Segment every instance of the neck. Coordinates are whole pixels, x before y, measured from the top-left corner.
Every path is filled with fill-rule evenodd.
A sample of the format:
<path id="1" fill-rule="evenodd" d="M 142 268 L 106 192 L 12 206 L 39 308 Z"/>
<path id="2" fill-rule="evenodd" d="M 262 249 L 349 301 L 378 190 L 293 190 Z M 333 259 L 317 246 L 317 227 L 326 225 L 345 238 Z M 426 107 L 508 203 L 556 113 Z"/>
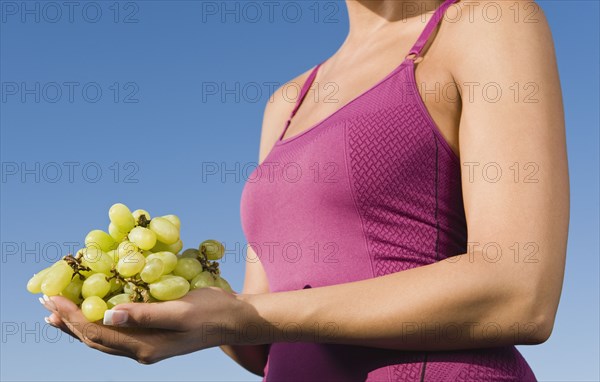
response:
<path id="1" fill-rule="evenodd" d="M 346 0 L 349 19 L 349 32 L 345 42 L 348 43 L 364 41 L 379 30 L 392 22 L 402 21 L 406 22 L 408 19 L 420 16 L 426 13 L 434 11 L 442 2 L 442 0 Z"/>

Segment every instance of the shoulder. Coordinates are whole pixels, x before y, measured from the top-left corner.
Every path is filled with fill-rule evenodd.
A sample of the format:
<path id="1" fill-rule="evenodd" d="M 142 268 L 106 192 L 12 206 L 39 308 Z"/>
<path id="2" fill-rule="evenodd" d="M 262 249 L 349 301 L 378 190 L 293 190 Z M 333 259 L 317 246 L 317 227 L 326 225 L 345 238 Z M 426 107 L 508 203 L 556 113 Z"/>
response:
<path id="1" fill-rule="evenodd" d="M 456 25 L 464 28 L 468 25 L 481 27 L 486 26 L 501 25 L 537 24 L 544 20 L 544 14 L 542 8 L 536 1 L 532 0 L 458 0 L 447 9 L 443 20 L 447 23 Z"/>
<path id="2" fill-rule="evenodd" d="M 305 82 L 313 68 L 311 68 L 285 83 L 275 90 L 268 99 L 264 110 L 261 137 L 259 161 L 261 162 L 271 149 L 279 137 L 296 103 L 302 86 Z"/>
<path id="3" fill-rule="evenodd" d="M 548 22 L 542 9 L 535 1 L 527 0 L 501 1 L 480 0 L 476 1 L 460 1 L 454 4 L 448 9 L 444 20 L 447 32 L 446 45 L 451 45 L 447 53 L 448 61 L 452 72 L 458 80 L 482 79 L 493 80 L 494 76 L 513 75 L 516 80 L 520 73 L 530 73 L 543 64 L 551 64 L 555 59 L 554 46 Z"/>
<path id="4" fill-rule="evenodd" d="M 503 37 L 516 38 L 522 33 L 538 33 L 548 29 L 548 23 L 543 10 L 537 2 L 530 0 L 498 1 L 489 0 L 467 1 L 461 0 L 450 7 L 446 12 L 444 21 L 455 36 L 461 40 L 455 41 L 464 47 L 470 42 L 486 41 L 488 43 L 511 43 L 515 41 L 506 41 Z M 520 37 L 521 41 L 525 36 Z"/>

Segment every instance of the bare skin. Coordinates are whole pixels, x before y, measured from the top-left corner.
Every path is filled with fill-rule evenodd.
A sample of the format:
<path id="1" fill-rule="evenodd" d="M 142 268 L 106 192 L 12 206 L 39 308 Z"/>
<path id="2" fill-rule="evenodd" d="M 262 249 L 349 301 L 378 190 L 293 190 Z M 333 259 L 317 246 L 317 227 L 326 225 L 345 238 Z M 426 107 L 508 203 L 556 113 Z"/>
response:
<path id="1" fill-rule="evenodd" d="M 457 102 L 450 89 L 444 97 L 424 96 L 424 102 L 442 134 L 461 159 L 463 195 L 469 236 L 470 252 L 448 260 L 381 277 L 339 285 L 270 294 L 266 274 L 259 261 L 248 261 L 243 292 L 233 295 L 213 288 L 193 291 L 180 301 L 155 304 L 125 304 L 114 308 L 128 312 L 129 319 L 121 328 L 88 323 L 74 304 L 58 296 L 45 305 L 52 311 L 50 322 L 102 352 L 130 357 L 144 364 L 218 345 L 240 365 L 261 376 L 266 360 L 268 344 L 293 340 L 359 345 L 402 350 L 447 350 L 545 342 L 552 332 L 563 283 L 569 215 L 569 191 L 563 108 L 552 39 L 545 17 L 535 3 L 519 0 L 520 19 L 515 23 L 514 2 L 495 2 L 506 16 L 493 23 L 481 16 L 485 1 L 470 4 L 470 12 L 459 2 L 446 12 L 454 16 L 459 8 L 464 16 L 451 22 L 444 22 L 416 68 L 416 81 L 429 90 L 454 84 L 461 98 Z M 341 48 L 322 66 L 315 81 L 315 88 L 332 82 L 338 84 L 337 103 L 324 103 L 320 97 L 307 97 L 292 122 L 284 139 L 298 134 L 333 113 L 393 70 L 402 60 L 424 26 L 420 16 L 402 13 L 402 0 L 377 0 L 369 1 L 347 1 L 350 19 L 350 33 Z M 294 105 L 278 90 L 265 109 L 260 149 L 260 162 L 264 159 L 276 141 Z M 406 323 L 456 325 L 466 328 L 460 338 L 432 337 L 423 324 L 406 331 Z M 234 334 L 250 324 L 265 328 L 256 339 Z M 481 173 L 486 163 L 504 170 L 500 181 L 490 181 L 495 172 Z M 500 86 L 503 96 L 496 102 L 494 91 L 482 92 L 486 83 Z M 440 1 L 411 1 L 432 11 Z M 496 258 L 496 251 L 483 251 L 485 244 L 502 249 L 502 258 Z M 498 330 L 492 341 L 484 329 L 491 325 Z M 531 23 L 523 20 L 533 7 L 538 9 Z M 308 71 L 291 81 L 302 84 L 308 75 Z M 328 329 L 315 333 L 315 326 Z M 251 249 L 247 257 L 256 259 Z"/>

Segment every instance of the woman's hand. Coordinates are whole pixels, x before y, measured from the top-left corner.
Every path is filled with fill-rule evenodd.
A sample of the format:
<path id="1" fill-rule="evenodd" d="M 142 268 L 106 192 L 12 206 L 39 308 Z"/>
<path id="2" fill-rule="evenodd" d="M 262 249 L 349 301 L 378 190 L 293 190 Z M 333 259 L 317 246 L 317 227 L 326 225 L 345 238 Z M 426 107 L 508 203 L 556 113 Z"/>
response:
<path id="1" fill-rule="evenodd" d="M 48 318 L 48 322 L 93 348 L 110 354 L 129 357 L 143 364 L 151 364 L 170 357 L 190 353 L 195 351 L 228 343 L 236 343 L 235 338 L 228 338 L 242 322 L 244 304 L 235 295 L 218 288 L 195 289 L 179 300 L 156 303 L 134 303 L 118 305 L 105 316 L 104 324 L 88 322 L 78 307 L 68 299 L 58 296 L 43 299 L 44 306 L 53 313 Z"/>

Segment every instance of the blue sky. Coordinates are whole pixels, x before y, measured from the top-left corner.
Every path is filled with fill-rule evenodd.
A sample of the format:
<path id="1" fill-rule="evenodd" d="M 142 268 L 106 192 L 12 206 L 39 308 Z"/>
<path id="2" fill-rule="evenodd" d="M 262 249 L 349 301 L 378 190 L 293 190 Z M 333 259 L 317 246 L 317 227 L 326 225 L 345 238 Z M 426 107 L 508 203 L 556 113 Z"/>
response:
<path id="1" fill-rule="evenodd" d="M 239 203 L 244 177 L 257 159 L 262 113 L 273 86 L 280 85 L 332 54 L 343 41 L 348 28 L 343 2 L 281 1 L 269 8 L 264 2 L 128 1 L 77 2 L 70 7 L 60 2 L 0 1 L 0 140 L 2 169 L 0 234 L 2 246 L 0 315 L 2 324 L 1 380 L 145 380 L 260 380 L 237 366 L 216 348 L 147 366 L 96 352 L 70 340 L 43 322 L 45 311 L 25 289 L 26 280 L 36 271 L 69 251 L 93 228 L 106 229 L 108 207 L 117 201 L 158 214 L 176 213 L 182 218 L 182 238 L 188 248 L 211 236 L 223 240 L 229 249 L 222 271 L 238 291 L 243 281 L 243 247 L 245 243 L 239 219 Z M 518 346 L 540 380 L 598 380 L 599 337 L 598 254 L 598 127 L 599 7 L 596 1 L 539 1 L 553 29 L 565 102 L 572 202 L 567 265 L 562 297 L 552 338 L 541 346 Z"/>

